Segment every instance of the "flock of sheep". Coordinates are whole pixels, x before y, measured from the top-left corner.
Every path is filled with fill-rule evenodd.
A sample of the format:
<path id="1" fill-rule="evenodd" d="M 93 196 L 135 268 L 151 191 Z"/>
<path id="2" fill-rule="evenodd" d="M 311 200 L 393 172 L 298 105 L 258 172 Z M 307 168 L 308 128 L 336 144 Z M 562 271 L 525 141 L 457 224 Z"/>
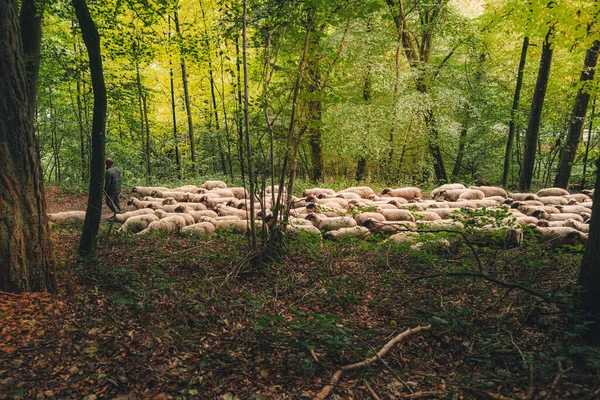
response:
<path id="1" fill-rule="evenodd" d="M 374 233 L 389 234 L 392 242 L 417 242 L 418 230 L 458 230 L 464 227 L 454 211 L 461 209 L 506 209 L 511 217 L 503 219 L 506 226 L 488 225 L 477 228 L 482 237 L 488 238 L 500 231 L 505 246 L 519 246 L 523 236 L 521 227 L 526 224 L 537 233 L 540 240 L 555 245 L 574 245 L 587 243 L 592 204 L 593 191 L 574 194 L 559 188 L 546 188 L 535 193 L 507 193 L 503 188 L 488 186 L 472 186 L 468 188 L 461 184 L 446 184 L 437 188 L 425 199 L 418 187 L 408 187 L 395 189 L 387 188 L 378 194 L 368 186 L 353 187 L 337 192 L 331 189 L 317 188 L 305 190 L 302 197 L 294 197 L 289 218 L 285 228 L 290 235 L 295 235 L 302 231 L 332 239 L 351 236 L 364 238 Z M 116 215 L 116 222 L 121 223 L 120 231 L 127 231 L 142 235 L 153 231 L 170 232 L 184 232 L 209 235 L 218 230 L 227 229 L 242 233 L 249 230 L 250 196 L 243 187 L 229 187 L 222 181 L 207 181 L 199 187 L 191 185 L 170 189 L 163 187 L 137 187 L 132 190 L 142 198 L 132 197 L 129 201 L 137 210 Z M 254 196 L 255 218 L 258 227 L 270 219 L 272 206 L 278 195 L 278 186 L 270 187 Z M 50 221 L 56 223 L 82 221 L 86 212 L 71 211 L 49 215 Z"/>

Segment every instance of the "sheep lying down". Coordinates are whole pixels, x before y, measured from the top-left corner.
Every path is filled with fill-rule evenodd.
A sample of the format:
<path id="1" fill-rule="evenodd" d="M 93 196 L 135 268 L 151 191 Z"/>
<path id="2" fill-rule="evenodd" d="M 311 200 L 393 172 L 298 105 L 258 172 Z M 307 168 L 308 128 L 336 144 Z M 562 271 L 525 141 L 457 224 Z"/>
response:
<path id="1" fill-rule="evenodd" d="M 48 214 L 49 221 L 52 223 L 60 224 L 77 223 L 81 223 L 85 220 L 86 212 L 84 211 L 67 211 L 63 212 Z"/>
<path id="2" fill-rule="evenodd" d="M 130 232 L 137 233 L 147 228 L 149 224 L 160 219 L 153 213 L 151 214 L 143 214 L 129 217 L 119 229 L 118 231 L 123 232 Z"/>
<path id="3" fill-rule="evenodd" d="M 182 230 L 186 225 L 186 220 L 182 216 L 178 215 L 171 215 L 157 221 L 151 222 L 148 227 L 136 234 L 143 235 L 152 232 L 165 232 L 169 233 L 178 232 Z"/>

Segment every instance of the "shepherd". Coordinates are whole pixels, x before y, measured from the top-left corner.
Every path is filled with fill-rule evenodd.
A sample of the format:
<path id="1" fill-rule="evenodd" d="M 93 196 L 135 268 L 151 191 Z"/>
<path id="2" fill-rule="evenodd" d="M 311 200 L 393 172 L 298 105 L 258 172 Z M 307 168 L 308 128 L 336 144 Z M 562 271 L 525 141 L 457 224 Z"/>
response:
<path id="1" fill-rule="evenodd" d="M 122 213 L 120 206 L 119 199 L 121 188 L 121 174 L 118 168 L 114 164 L 114 160 L 111 158 L 105 158 L 105 164 L 106 166 L 104 192 L 106 197 L 106 205 L 112 210 L 115 215 Z M 114 219 L 114 214 L 112 218 Z"/>

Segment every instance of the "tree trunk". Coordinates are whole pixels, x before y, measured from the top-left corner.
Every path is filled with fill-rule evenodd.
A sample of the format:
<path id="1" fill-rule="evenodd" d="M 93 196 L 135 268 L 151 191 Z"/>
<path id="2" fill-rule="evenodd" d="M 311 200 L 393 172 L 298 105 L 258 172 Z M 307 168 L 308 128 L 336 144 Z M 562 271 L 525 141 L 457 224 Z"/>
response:
<path id="1" fill-rule="evenodd" d="M 590 329 L 588 337 L 596 343 L 600 343 L 600 296 L 597 294 L 600 293 L 600 158 L 595 162 L 597 167 L 595 189 L 589 235 L 582 262 L 579 280 L 579 284 L 581 288 L 580 295 L 581 308 L 589 315 L 583 317 L 587 320 L 593 319 L 594 324 L 588 327 Z"/>
<path id="2" fill-rule="evenodd" d="M 145 124 L 143 99 L 144 97 L 143 88 L 141 80 L 141 75 L 139 69 L 139 64 L 138 59 L 136 54 L 135 59 L 136 79 L 138 99 L 138 105 L 140 122 L 140 131 L 141 147 L 143 158 L 144 164 L 144 168 L 146 168 L 146 162 L 147 164 L 146 155 L 145 132 Z M 148 185 L 150 182 L 149 177 L 146 170 L 146 181 Z"/>
<path id="3" fill-rule="evenodd" d="M 519 182 L 519 190 L 526 193 L 530 190 L 535 162 L 535 156 L 542 112 L 551 67 L 553 52 L 552 46 L 550 40 L 553 34 L 553 28 L 550 28 L 545 38 L 542 50 L 537 80 L 533 97 L 525 140 L 523 158 Z"/>
<path id="4" fill-rule="evenodd" d="M 100 223 L 102 207 L 104 176 L 105 144 L 105 133 L 107 100 L 102 65 L 102 59 L 100 49 L 100 38 L 95 24 L 90 14 L 85 0 L 71 0 L 82 32 L 82 37 L 88 52 L 91 77 L 94 96 L 94 102 L 92 128 L 92 151 L 90 163 L 90 173 L 89 194 L 85 219 L 79 246 L 79 255 L 92 260 L 96 258 L 96 239 Z"/>
<path id="5" fill-rule="evenodd" d="M 587 50 L 583 69 L 580 79 L 580 87 L 575 100 L 571 120 L 567 137 L 562 150 L 559 162 L 558 169 L 554 184 L 555 187 L 567 188 L 571 173 L 572 166 L 579 143 L 583 132 L 584 122 L 590 98 L 590 91 L 587 82 L 593 80 L 598 58 L 598 53 L 600 50 L 600 40 L 596 40 L 591 48 Z"/>
<path id="6" fill-rule="evenodd" d="M 181 64 L 182 76 L 184 91 L 184 98 L 187 115 L 188 125 L 188 129 L 190 144 L 191 158 L 193 166 L 194 172 L 195 173 L 196 166 L 195 149 L 194 133 L 193 122 L 189 93 L 185 59 L 185 52 L 183 48 L 180 48 Z M 174 15 L 174 20 L 177 34 L 182 41 L 183 39 L 179 22 L 178 14 L 175 10 Z"/>
<path id="7" fill-rule="evenodd" d="M 44 194 L 43 180 L 34 132 L 32 107 L 30 97 L 32 83 L 27 81 L 27 71 L 23 53 L 23 44 L 17 15 L 18 0 L 0 2 L 0 53 L 2 57 L 0 64 L 0 75 L 2 79 L 0 86 L 0 185 L 2 189 L 0 193 L 0 290 L 13 292 L 55 290 L 56 286 L 53 252 L 50 239 Z"/>
<path id="8" fill-rule="evenodd" d="M 516 129 L 516 123 L 521 91 L 523 82 L 524 68 L 525 68 L 527 52 L 529 44 L 529 39 L 526 35 L 524 38 L 518 72 L 516 85 L 511 112 L 508 137 L 505 155 L 502 182 L 502 187 L 507 187 L 510 171 L 512 158 L 513 146 Z"/>
<path id="9" fill-rule="evenodd" d="M 242 186 L 246 187 L 245 186 L 245 174 L 244 149 L 243 128 L 242 115 L 243 105 L 242 101 L 241 68 L 241 60 L 238 40 L 235 41 L 236 53 L 236 59 L 237 81 L 237 103 L 236 122 L 238 133 L 238 154 L 240 165 L 241 174 L 242 180 Z"/>
<path id="10" fill-rule="evenodd" d="M 177 127 L 176 106 L 175 94 L 174 85 L 174 75 L 172 63 L 172 59 L 169 59 L 170 71 L 169 69 L 170 77 L 170 82 L 171 104 L 172 113 L 173 129 L 173 134 L 175 149 L 175 158 L 177 170 L 178 179 L 181 180 L 183 179 L 179 152 L 178 137 Z M 168 20 L 168 38 L 170 42 L 171 36 L 171 18 L 169 15 Z"/>
<path id="11" fill-rule="evenodd" d="M 583 173 L 581 187 L 582 190 L 585 189 L 587 169 L 588 160 L 590 148 L 590 144 L 592 139 L 593 125 L 593 120 L 595 115 L 596 105 L 596 97 L 595 95 L 593 103 L 590 117 L 588 135 L 588 139 L 586 143 L 586 149 L 584 154 L 583 167 Z"/>
<path id="12" fill-rule="evenodd" d="M 317 183 L 322 179 L 323 169 L 322 134 L 322 129 L 321 125 L 323 108 L 322 101 L 318 98 L 309 102 L 309 110 L 311 110 L 309 122 L 308 134 L 308 138 L 311 150 L 311 162 L 312 168 L 310 178 L 313 183 Z M 321 85 L 321 78 L 316 59 L 307 64 L 309 75 L 312 81 L 309 86 L 309 92 L 313 93 L 319 89 Z M 315 47 L 319 43 L 318 39 L 313 40 Z M 314 35 L 317 39 L 320 36 Z"/>
<path id="13" fill-rule="evenodd" d="M 462 129 L 460 134 L 459 141 L 459 145 L 457 155 L 453 169 L 452 174 L 452 182 L 458 182 L 460 178 L 460 173 L 464 156 L 465 151 L 466 141 L 468 130 L 468 124 L 465 124 Z"/>
<path id="14" fill-rule="evenodd" d="M 436 175 L 436 180 L 439 182 L 448 182 L 448 178 L 439 144 L 439 137 L 435 117 L 432 109 L 428 108 L 425 113 L 425 122 L 430 133 L 428 147 L 429 145 L 429 151 L 433 158 L 434 171 Z"/>
<path id="15" fill-rule="evenodd" d="M 150 185 L 152 177 L 151 164 L 151 150 L 150 131 L 148 118 L 147 101 L 147 93 L 142 98 L 143 106 L 143 110 L 145 130 L 146 137 L 145 142 L 145 148 L 146 170 L 146 175 L 148 183 Z"/>
<path id="16" fill-rule="evenodd" d="M 20 12 L 19 21 L 21 28 L 21 34 L 26 75 L 27 75 L 27 91 L 29 108 L 29 112 L 34 122 L 35 120 L 36 100 L 39 74 L 42 30 L 42 18 L 46 0 L 22 0 Z"/>

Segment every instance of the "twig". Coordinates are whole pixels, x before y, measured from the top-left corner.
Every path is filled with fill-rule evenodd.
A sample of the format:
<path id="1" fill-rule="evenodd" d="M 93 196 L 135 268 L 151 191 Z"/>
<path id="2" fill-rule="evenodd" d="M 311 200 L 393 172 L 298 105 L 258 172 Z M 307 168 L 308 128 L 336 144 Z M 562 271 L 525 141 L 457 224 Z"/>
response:
<path id="1" fill-rule="evenodd" d="M 527 396 L 528 399 L 533 399 L 534 391 L 534 379 L 533 364 L 531 363 L 530 362 L 528 367 L 529 371 L 529 383 L 530 383 Z"/>
<path id="2" fill-rule="evenodd" d="M 411 399 L 413 398 L 417 398 L 434 395 L 439 394 L 444 392 L 441 391 L 420 391 L 422 392 L 418 392 L 410 394 L 405 395 L 402 397 Z"/>
<path id="3" fill-rule="evenodd" d="M 372 388 L 368 381 L 365 378 L 363 381 L 366 388 L 369 393 L 374 400 L 381 400 L 380 398 L 375 392 Z"/>
<path id="4" fill-rule="evenodd" d="M 338 369 L 333 375 L 329 384 L 324 387 L 315 397 L 314 400 L 323 400 L 329 396 L 333 390 L 334 385 L 336 385 L 345 371 L 355 370 L 367 366 L 384 357 L 395 344 L 398 343 L 413 333 L 417 333 L 423 330 L 430 330 L 431 324 L 426 326 L 419 326 L 413 329 L 409 328 L 395 337 L 383 346 L 380 351 L 376 353 L 376 355 L 360 362 L 343 366 Z"/>
<path id="5" fill-rule="evenodd" d="M 558 370 L 556 375 L 545 397 L 546 399 L 550 399 L 553 391 L 564 374 L 569 371 L 573 369 L 573 367 L 568 367 L 570 368 L 564 369 L 562 367 L 562 363 L 558 360 L 557 367 L 558 365 Z"/>
<path id="6" fill-rule="evenodd" d="M 509 288 L 498 300 L 481 312 L 481 313 L 485 313 L 493 308 L 507 297 L 515 288 Z"/>

